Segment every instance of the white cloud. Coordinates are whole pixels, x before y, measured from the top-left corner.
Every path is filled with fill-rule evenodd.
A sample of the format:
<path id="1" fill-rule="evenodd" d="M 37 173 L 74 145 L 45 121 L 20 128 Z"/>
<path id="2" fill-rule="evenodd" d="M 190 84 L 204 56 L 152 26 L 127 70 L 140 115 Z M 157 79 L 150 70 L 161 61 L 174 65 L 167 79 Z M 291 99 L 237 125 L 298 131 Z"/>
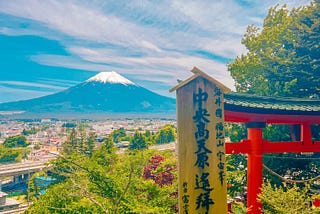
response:
<path id="1" fill-rule="evenodd" d="M 174 20 L 173 23 L 164 23 L 173 26 L 178 26 L 180 22 L 184 22 L 194 20 L 185 31 L 171 29 L 159 28 L 163 23 L 159 20 L 149 25 L 139 23 L 135 23 L 143 18 L 148 19 L 150 12 L 145 17 L 141 17 L 137 20 L 127 20 L 114 14 L 104 13 L 100 8 L 96 8 L 95 5 L 82 4 L 77 4 L 72 1 L 58 1 L 48 0 L 47 1 L 33 0 L 28 1 L 10 1 L 1 7 L 0 2 L 0 11 L 9 14 L 34 20 L 46 25 L 51 28 L 77 39 L 88 40 L 93 42 L 108 43 L 125 47 L 134 48 L 143 53 L 152 50 L 158 52 L 165 48 L 171 48 L 184 50 L 204 47 L 207 45 L 202 43 L 203 38 L 205 40 L 224 37 L 224 34 L 229 33 L 233 30 L 233 35 L 239 24 L 232 21 L 230 24 L 225 20 L 235 20 L 222 17 L 227 6 L 221 3 L 207 4 L 195 4 L 191 2 L 186 2 L 185 6 L 186 10 L 181 11 L 179 6 L 171 8 L 172 14 L 165 13 L 166 10 L 158 11 L 159 19 L 167 15 Z M 148 5 L 147 10 L 153 10 L 156 5 Z M 161 4 L 163 8 L 170 6 Z M 132 13 L 134 13 L 137 8 L 133 8 Z M 214 8 L 218 5 L 222 5 L 217 8 Z M 239 30 L 240 34 L 244 31 Z"/>
<path id="2" fill-rule="evenodd" d="M 205 0 L 201 1 L 183 0 L 142 1 L 132 1 L 120 0 L 116 1 L 98 0 L 94 1 L 76 0 L 11 0 L 9 1 L 0 1 L 0 13 L 9 14 L 32 22 L 29 28 L 19 28 L 11 26 L 4 26 L 0 28 L 0 34 L 13 35 L 37 35 L 58 40 L 70 54 L 70 56 L 62 56 L 51 54 L 43 54 L 31 56 L 32 60 L 41 64 L 94 71 L 106 71 L 113 70 L 136 77 L 141 81 L 156 81 L 172 86 L 176 84 L 176 79 L 182 79 L 190 76 L 189 71 L 193 66 L 197 66 L 228 86 L 233 88 L 233 82 L 227 70 L 226 59 L 232 59 L 246 51 L 240 42 L 248 24 L 253 24 L 261 26 L 268 8 L 278 2 L 282 4 L 287 2 L 290 7 L 307 4 L 311 1 L 306 0 L 296 1 L 292 0 L 270 1 L 259 2 L 255 1 L 239 1 L 233 0 L 219 1 Z M 208 52 L 208 56 L 197 54 L 198 50 Z"/>
<path id="3" fill-rule="evenodd" d="M 236 18 L 235 14 L 244 14 L 237 4 L 234 3 L 234 1 L 208 1 L 210 0 L 202 1 L 180 0 L 178 1 L 174 1 L 174 7 L 178 10 L 182 12 L 188 17 L 189 17 L 202 28 L 210 32 L 228 33 L 241 35 L 243 28 L 245 25 L 240 22 Z"/>
<path id="4" fill-rule="evenodd" d="M 44 78 L 40 78 L 39 80 L 38 78 L 38 83 L 47 85 L 50 84 L 55 85 L 53 86 L 58 86 L 62 88 L 67 88 L 75 85 L 80 83 L 81 82 L 77 81 L 70 80 L 60 79 Z"/>
<path id="5" fill-rule="evenodd" d="M 0 27 L 0 34 L 11 36 L 29 35 L 33 35 L 37 34 L 37 32 L 33 30 L 27 29 L 22 30 L 20 29 L 16 29 L 5 27 Z"/>
<path id="6" fill-rule="evenodd" d="M 105 49 L 93 49 L 78 47 L 69 48 L 69 51 L 76 55 L 80 56 L 83 60 L 96 63 L 94 64 L 86 62 L 76 61 L 72 62 L 68 57 L 62 56 L 42 55 L 34 56 L 33 59 L 40 63 L 55 66 L 67 66 L 72 68 L 95 71 L 112 70 L 122 73 L 133 74 L 137 75 L 142 74 L 140 78 L 144 79 L 148 78 L 153 80 L 157 79 L 162 82 L 167 79 L 166 83 L 175 83 L 175 80 L 179 78 L 186 77 L 189 75 L 188 71 L 194 66 L 198 66 L 200 67 L 217 78 L 221 78 L 229 84 L 229 87 L 234 87 L 230 77 L 227 72 L 226 64 L 214 60 L 193 56 L 189 56 L 182 53 L 172 52 L 167 52 L 163 51 L 163 55 L 151 57 L 124 57 L 116 55 L 109 57 L 109 52 Z"/>
<path id="7" fill-rule="evenodd" d="M 70 36 L 80 39 L 92 41 L 94 42 L 109 43 L 126 46 L 126 45 L 143 46 L 141 43 L 145 29 L 133 23 L 128 22 L 118 17 L 112 15 L 104 14 L 97 8 L 91 7 L 87 4 L 83 5 L 70 1 L 60 1 L 48 0 L 44 1 L 38 0 L 32 0 L 28 1 L 18 1 L 0 2 L 0 9 L 1 12 L 34 20 L 44 24 L 51 28 Z"/>
<path id="8" fill-rule="evenodd" d="M 32 82 L 16 81 L 0 81 L 0 85 L 14 86 L 31 87 L 36 88 L 56 90 L 61 90 L 65 88 L 53 85 L 44 84 Z"/>
<path id="9" fill-rule="evenodd" d="M 75 57 L 57 55 L 43 54 L 40 55 L 36 55 L 32 56 L 31 57 L 32 60 L 41 64 L 58 67 L 64 67 L 82 70 L 98 71 L 102 71 L 111 69 L 112 67 L 106 65 L 95 63 L 89 63 L 81 60 L 73 58 Z"/>
<path id="10" fill-rule="evenodd" d="M 0 85 L 1 96 L 0 97 L 0 103 L 10 102 L 15 101 L 21 100 L 25 100 L 38 97 L 44 96 L 50 94 L 49 92 L 45 92 L 37 90 L 22 89 L 18 89 L 14 87 L 10 87 L 2 86 Z"/>

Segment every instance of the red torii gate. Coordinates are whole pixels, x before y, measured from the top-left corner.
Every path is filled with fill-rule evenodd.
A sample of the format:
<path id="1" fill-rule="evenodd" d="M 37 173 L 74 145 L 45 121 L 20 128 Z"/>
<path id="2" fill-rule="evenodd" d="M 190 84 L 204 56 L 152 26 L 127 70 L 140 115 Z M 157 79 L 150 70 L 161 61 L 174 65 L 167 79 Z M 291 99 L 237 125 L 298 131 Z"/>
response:
<path id="1" fill-rule="evenodd" d="M 248 214 L 258 214 L 262 213 L 262 206 L 257 199 L 262 187 L 263 179 L 263 164 L 262 155 L 268 153 L 285 153 L 320 152 L 320 141 L 312 141 L 311 124 L 320 124 L 320 100 L 311 100 L 287 98 L 282 98 L 266 97 L 235 93 L 229 93 L 229 89 L 197 68 L 195 66 L 191 71 L 194 75 L 180 83 L 169 91 L 180 91 L 177 95 L 178 102 L 181 106 L 177 105 L 182 112 L 180 117 L 188 116 L 190 123 L 190 111 L 192 115 L 194 109 L 188 105 L 196 105 L 190 101 L 191 92 L 195 87 L 199 87 L 196 79 L 201 79 L 201 83 L 210 87 L 204 87 L 209 92 L 205 94 L 208 96 L 211 87 L 223 89 L 224 93 L 223 105 L 224 109 L 224 122 L 246 123 L 248 138 L 238 142 L 225 142 L 225 154 L 248 154 L 247 175 L 247 205 L 249 209 Z M 297 124 L 301 126 L 300 141 L 294 142 L 271 142 L 263 139 L 262 130 L 267 124 Z M 184 133 L 187 134 L 189 130 L 193 130 L 190 124 L 183 123 L 178 119 L 178 132 L 184 129 Z M 178 144 L 192 143 L 189 146 L 193 143 L 193 139 L 183 139 Z M 206 105 L 210 108 L 214 105 Z M 206 114 L 208 109 L 204 109 Z M 185 149 L 183 154 L 186 155 Z M 185 157 L 185 160 L 189 157 Z"/>
<path id="2" fill-rule="evenodd" d="M 257 196 L 261 191 L 263 180 L 263 176 L 262 171 L 263 167 L 262 156 L 267 153 L 283 153 L 320 152 L 320 141 L 313 141 L 310 124 L 320 124 L 320 100 L 313 100 L 291 99 L 264 97 L 249 95 L 234 93 L 230 93 L 224 95 L 225 122 L 230 122 L 245 123 L 247 128 L 248 138 L 240 142 L 226 143 L 226 154 L 248 154 L 247 187 L 247 205 L 250 209 L 249 214 L 260 214 L 262 206 L 257 200 Z M 262 129 L 267 124 L 299 124 L 301 127 L 300 141 L 296 142 L 270 142 L 262 138 Z"/>

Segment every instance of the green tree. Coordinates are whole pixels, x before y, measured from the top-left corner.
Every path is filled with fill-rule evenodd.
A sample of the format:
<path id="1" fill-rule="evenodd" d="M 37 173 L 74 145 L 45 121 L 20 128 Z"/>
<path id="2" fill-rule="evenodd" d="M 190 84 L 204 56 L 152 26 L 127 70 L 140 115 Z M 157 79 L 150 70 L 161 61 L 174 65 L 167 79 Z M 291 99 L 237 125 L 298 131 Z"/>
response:
<path id="1" fill-rule="evenodd" d="M 249 26 L 242 42 L 248 50 L 248 53 L 241 55 L 228 65 L 228 69 L 235 81 L 237 91 L 260 95 L 277 96 L 311 97 L 319 97 L 320 93 L 319 87 L 320 83 L 320 74 L 319 70 L 320 60 L 319 42 L 320 44 L 319 21 L 320 4 L 319 1 L 315 1 L 310 6 L 289 10 L 284 6 L 280 8 L 278 6 L 270 8 L 269 12 L 264 21 L 262 30 L 255 26 Z"/>
<path id="2" fill-rule="evenodd" d="M 2 146 L 0 146 L 0 163 L 20 162 L 24 158 L 30 153 L 30 149 L 26 148 L 6 148 Z"/>
<path id="3" fill-rule="evenodd" d="M 117 130 L 113 131 L 110 135 L 113 139 L 114 144 L 115 143 L 119 143 L 122 140 L 127 136 L 126 133 L 125 129 L 122 127 Z"/>
<path id="4" fill-rule="evenodd" d="M 92 155 L 95 145 L 96 140 L 95 139 L 96 136 L 93 134 L 89 134 L 89 136 L 86 141 L 86 146 L 85 144 L 84 152 L 90 156 Z"/>
<path id="5" fill-rule="evenodd" d="M 86 149 L 87 138 L 85 130 L 85 127 L 84 126 L 80 124 L 78 127 L 77 132 L 78 138 L 77 136 L 78 141 L 77 144 L 76 148 L 77 147 L 79 152 L 85 153 L 85 152 L 87 148 Z"/>
<path id="6" fill-rule="evenodd" d="M 302 213 L 307 214 L 312 214 L 319 213 L 320 209 L 318 208 L 316 209 L 310 206 L 313 199 L 310 195 L 307 187 L 303 188 L 299 188 L 295 185 L 289 185 L 285 187 L 281 186 L 277 187 L 278 186 L 274 186 L 268 182 L 263 186 L 262 192 L 259 197 L 263 205 L 263 213 L 268 214 L 298 214 Z"/>
<path id="7" fill-rule="evenodd" d="M 114 143 L 111 137 L 109 137 L 104 140 L 102 145 L 94 151 L 92 157 L 99 165 L 112 167 L 117 160 L 116 149 L 117 149 L 114 145 Z"/>
<path id="8" fill-rule="evenodd" d="M 41 147 L 39 143 L 38 143 L 34 145 L 34 149 L 37 150 L 39 150 Z"/>
<path id="9" fill-rule="evenodd" d="M 142 134 L 137 131 L 134 134 L 134 135 L 130 142 L 129 147 L 130 150 L 139 150 L 147 148 L 147 144 L 145 140 L 145 139 Z"/>
<path id="10" fill-rule="evenodd" d="M 157 144 L 161 144 L 165 143 L 174 142 L 176 138 L 176 128 L 172 125 L 166 124 L 168 125 L 163 126 L 156 134 L 155 136 L 155 140 Z"/>
<path id="11" fill-rule="evenodd" d="M 148 130 L 144 133 L 145 142 L 146 140 L 147 145 L 152 145 L 156 143 L 155 141 L 155 137 L 154 133 Z"/>
<path id="12" fill-rule="evenodd" d="M 48 125 L 44 125 L 41 129 L 41 131 L 44 131 L 49 129 L 51 127 Z"/>
<path id="13" fill-rule="evenodd" d="M 39 130 L 33 127 L 34 128 L 32 128 L 29 130 L 23 129 L 22 134 L 26 136 L 29 135 L 36 134 Z"/>
<path id="14" fill-rule="evenodd" d="M 105 148 L 106 152 L 110 154 L 114 153 L 114 149 L 115 149 L 113 140 L 111 140 L 113 139 L 109 137 L 104 140 L 104 143 L 103 147 Z"/>
<path id="15" fill-rule="evenodd" d="M 161 187 L 152 180 L 147 180 L 142 177 L 144 167 L 148 165 L 150 158 L 156 154 L 153 152 L 145 152 L 137 151 L 133 153 L 116 154 L 117 156 L 113 164 L 101 165 L 94 154 L 91 158 L 87 156 L 79 154 L 74 154 L 61 157 L 54 161 L 54 167 L 52 173 L 66 177 L 60 183 L 50 186 L 46 193 L 32 204 L 26 213 L 170 213 L 175 213 L 173 208 L 177 201 L 176 197 L 172 196 L 172 193 L 176 192 L 177 183 L 175 178 L 173 185 L 165 185 Z M 167 159 L 171 159 L 174 155 L 171 151 L 170 153 L 160 153 Z M 107 156 L 115 154 L 104 153 Z"/>
<path id="16" fill-rule="evenodd" d="M 3 147 L 8 148 L 25 147 L 26 147 L 31 144 L 29 143 L 27 143 L 26 137 L 24 135 L 20 134 L 21 135 L 11 136 L 5 139 L 4 143 L 3 144 L 2 143 Z"/>
<path id="17" fill-rule="evenodd" d="M 315 0 L 309 6 L 297 8 L 290 10 L 284 6 L 280 7 L 278 5 L 269 9 L 269 11 L 264 21 L 262 29 L 252 25 L 247 27 L 247 31 L 242 40 L 242 44 L 246 46 L 248 52 L 239 56 L 232 62 L 228 65 L 228 69 L 235 81 L 235 85 L 238 92 L 260 95 L 271 96 L 300 97 L 298 98 L 320 98 L 320 74 L 319 70 L 320 60 L 320 52 L 319 48 L 320 40 L 320 15 L 320 0 Z M 320 172 L 317 162 L 297 154 L 286 155 L 283 154 L 279 155 L 266 155 L 263 162 L 279 174 L 292 176 L 295 179 L 306 179 L 314 177 Z M 293 135 L 294 126 L 272 126 L 268 125 L 264 130 L 264 137 L 272 141 L 283 141 L 290 140 Z M 280 184 L 282 181 L 267 173 L 266 176 L 274 183 Z M 313 126 L 313 133 L 319 133 L 319 126 Z M 318 159 L 318 153 L 313 156 Z"/>
<path id="18" fill-rule="evenodd" d="M 65 123 L 61 126 L 64 127 L 69 128 L 73 128 L 77 127 L 77 124 L 69 122 Z"/>
<path id="19" fill-rule="evenodd" d="M 89 136 L 87 136 L 83 126 L 79 125 L 78 129 L 74 128 L 70 129 L 67 141 L 63 143 L 63 153 L 67 155 L 69 155 L 73 153 L 80 153 L 84 154 L 88 156 L 92 156 L 92 154 L 95 148 L 95 144 L 96 140 L 94 134 L 89 134 Z"/>
<path id="20" fill-rule="evenodd" d="M 11 149 L 0 147 L 0 163 L 16 162 L 16 158 L 17 159 L 19 155 L 19 152 L 20 151 Z"/>
<path id="21" fill-rule="evenodd" d="M 240 123 L 241 124 L 235 123 L 226 123 L 225 128 L 225 136 L 229 138 L 231 142 L 239 142 L 244 139 L 247 139 L 247 131 L 245 125 Z"/>
<path id="22" fill-rule="evenodd" d="M 74 152 L 78 151 L 79 147 L 79 142 L 77 136 L 77 132 L 75 128 L 72 128 L 68 136 L 68 137 L 67 141 L 63 143 L 63 152 L 66 154 L 72 154 L 70 153 Z"/>
<path id="23" fill-rule="evenodd" d="M 247 163 L 246 156 L 241 154 L 231 154 L 226 156 L 227 168 L 227 177 L 228 195 L 232 197 L 234 197 L 240 195 L 244 196 L 245 191 L 246 193 L 247 182 L 246 171 Z"/>

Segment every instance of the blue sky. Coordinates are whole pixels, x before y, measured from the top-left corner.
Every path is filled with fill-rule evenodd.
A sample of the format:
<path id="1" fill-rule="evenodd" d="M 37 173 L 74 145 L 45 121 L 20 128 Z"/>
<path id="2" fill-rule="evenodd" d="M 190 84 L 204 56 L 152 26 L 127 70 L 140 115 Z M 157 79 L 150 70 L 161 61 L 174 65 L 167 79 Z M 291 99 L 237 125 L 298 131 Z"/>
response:
<path id="1" fill-rule="evenodd" d="M 190 76 L 189 70 L 195 65 L 229 87 L 234 89 L 232 79 L 227 71 L 227 63 L 246 51 L 245 47 L 241 45 L 241 39 L 248 25 L 253 24 L 260 27 L 269 8 L 277 4 L 287 4 L 289 8 L 309 4 L 309 0 L 266 1 L 246 0 L 203 0 L 199 1 L 187 0 L 136 0 L 130 1 L 86 0 L 0 0 L 0 103 L 32 98 L 58 92 L 85 80 L 101 71 L 115 71 L 140 85 L 165 96 L 175 96 L 168 93 L 169 89 L 177 84 L 176 79 L 184 79 Z"/>

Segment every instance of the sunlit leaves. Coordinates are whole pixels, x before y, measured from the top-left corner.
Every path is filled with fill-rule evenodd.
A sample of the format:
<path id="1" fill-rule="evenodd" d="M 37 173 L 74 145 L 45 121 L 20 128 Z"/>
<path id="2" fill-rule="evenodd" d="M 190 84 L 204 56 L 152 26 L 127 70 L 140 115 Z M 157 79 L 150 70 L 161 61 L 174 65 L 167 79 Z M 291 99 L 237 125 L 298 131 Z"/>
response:
<path id="1" fill-rule="evenodd" d="M 264 21 L 262 29 L 249 25 L 242 41 L 248 50 L 248 53 L 238 56 L 228 67 L 230 72 L 236 83 L 236 87 L 237 91 L 260 95 L 275 96 L 312 97 L 319 97 L 320 73 L 319 69 L 320 61 L 320 56 L 319 47 L 320 41 L 319 20 L 320 4 L 316 2 L 310 6 L 289 10 L 285 6 L 281 7 L 277 6 L 270 8 L 269 12 Z"/>

